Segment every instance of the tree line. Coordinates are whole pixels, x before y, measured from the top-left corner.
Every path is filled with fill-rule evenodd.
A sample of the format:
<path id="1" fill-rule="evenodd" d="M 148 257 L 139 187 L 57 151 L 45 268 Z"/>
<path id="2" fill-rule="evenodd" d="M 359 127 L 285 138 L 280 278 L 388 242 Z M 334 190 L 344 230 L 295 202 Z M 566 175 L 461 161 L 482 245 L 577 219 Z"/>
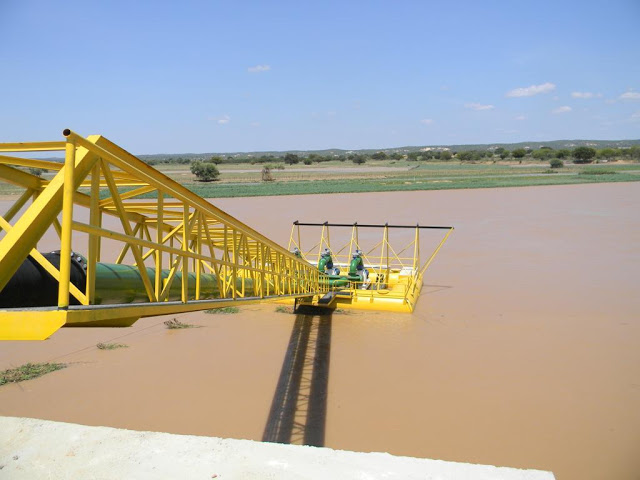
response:
<path id="1" fill-rule="evenodd" d="M 190 170 L 202 181 L 211 181 L 218 179 L 219 173 L 216 164 L 264 164 L 268 177 L 272 168 L 280 169 L 287 165 L 296 165 L 301 163 L 307 165 L 332 161 L 351 162 L 358 164 L 363 164 L 369 161 L 397 160 L 417 161 L 456 161 L 471 163 L 493 161 L 517 161 L 521 163 L 526 159 L 548 162 L 553 169 L 563 166 L 565 161 L 576 163 L 588 163 L 621 159 L 635 161 L 640 161 L 640 146 L 635 146 L 628 148 L 608 148 L 596 149 L 585 145 L 571 149 L 554 149 L 550 147 L 542 147 L 538 149 L 530 149 L 520 148 L 510 151 L 502 147 L 484 150 L 467 150 L 459 152 L 447 150 L 412 151 L 405 154 L 398 152 L 389 153 L 382 151 L 371 153 L 352 153 L 338 156 L 313 154 L 303 155 L 288 153 L 283 156 L 267 155 L 256 157 L 227 157 L 215 156 L 205 160 L 191 161 L 178 156 L 175 163 L 190 163 Z M 169 158 L 161 163 L 172 163 Z"/>

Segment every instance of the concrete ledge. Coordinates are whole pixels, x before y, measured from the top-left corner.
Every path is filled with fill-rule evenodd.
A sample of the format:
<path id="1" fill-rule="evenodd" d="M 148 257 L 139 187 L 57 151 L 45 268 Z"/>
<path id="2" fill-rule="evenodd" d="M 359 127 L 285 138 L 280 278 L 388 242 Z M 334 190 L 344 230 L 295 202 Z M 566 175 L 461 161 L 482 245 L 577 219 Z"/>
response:
<path id="1" fill-rule="evenodd" d="M 353 479 L 366 480 L 389 479 L 454 480 L 551 480 L 555 477 L 549 472 L 467 464 L 396 456 L 384 453 L 362 453 L 311 447 L 264 443 L 252 441 L 133 431 L 104 427 L 94 427 L 26 418 L 0 417 L 0 477 L 15 479 L 45 478 L 50 479 L 84 478 L 99 479 L 212 479 Z"/>

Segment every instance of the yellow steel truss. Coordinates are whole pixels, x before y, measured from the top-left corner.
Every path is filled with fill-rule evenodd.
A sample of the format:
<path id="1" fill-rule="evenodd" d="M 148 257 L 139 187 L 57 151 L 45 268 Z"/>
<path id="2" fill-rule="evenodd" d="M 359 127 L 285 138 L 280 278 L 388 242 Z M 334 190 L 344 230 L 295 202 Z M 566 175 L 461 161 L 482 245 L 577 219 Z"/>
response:
<path id="1" fill-rule="evenodd" d="M 69 130 L 64 130 L 65 142 L 0 143 L 0 153 L 19 152 L 65 151 L 64 163 L 4 155 L 0 155 L 0 180 L 22 187 L 24 192 L 0 219 L 4 235 L 0 240 L 0 291 L 4 288 L 25 259 L 30 256 L 58 282 L 58 301 L 55 307 L 35 309 L 6 309 L 0 312 L 0 339 L 45 339 L 61 326 L 115 326 L 130 325 L 141 317 L 207 309 L 240 302 L 254 302 L 321 295 L 329 290 L 328 279 L 316 268 L 198 196 L 103 137 L 96 135 L 85 138 Z M 121 242 L 122 247 L 115 263 L 131 262 L 137 267 L 144 286 L 146 301 L 142 303 L 114 305 L 96 305 L 96 269 L 103 255 L 102 243 L 104 239 Z M 56 229 L 60 240 L 60 265 L 58 269 L 37 250 L 38 242 L 50 228 Z M 72 251 L 86 252 L 87 272 L 84 292 L 70 282 L 71 256 Z M 216 275 L 219 295 L 215 298 L 202 298 L 201 278 L 204 273 Z M 28 172 L 24 168 L 46 169 L 57 173 L 48 180 Z M 170 301 L 169 293 L 174 280 L 181 283 L 180 301 Z M 108 216 L 120 219 L 118 227 L 106 227 L 104 220 Z M 195 274 L 195 288 L 189 288 L 189 273 Z M 88 210 L 88 220 L 76 214 L 79 209 Z M 163 277 L 162 268 L 170 270 L 168 276 Z M 82 245 L 73 239 L 83 235 Z"/>

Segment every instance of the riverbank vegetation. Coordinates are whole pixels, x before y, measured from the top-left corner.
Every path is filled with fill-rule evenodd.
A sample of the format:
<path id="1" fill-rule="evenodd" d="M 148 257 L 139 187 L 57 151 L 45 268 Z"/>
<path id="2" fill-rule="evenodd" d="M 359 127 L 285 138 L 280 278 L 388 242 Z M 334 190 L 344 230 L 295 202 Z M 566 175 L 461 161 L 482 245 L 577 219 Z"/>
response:
<path id="1" fill-rule="evenodd" d="M 12 369 L 8 369 L 0 372 L 0 386 L 9 383 L 15 383 L 32 379 L 37 378 L 51 372 L 65 368 L 67 365 L 64 363 L 28 363 L 26 364 Z"/>

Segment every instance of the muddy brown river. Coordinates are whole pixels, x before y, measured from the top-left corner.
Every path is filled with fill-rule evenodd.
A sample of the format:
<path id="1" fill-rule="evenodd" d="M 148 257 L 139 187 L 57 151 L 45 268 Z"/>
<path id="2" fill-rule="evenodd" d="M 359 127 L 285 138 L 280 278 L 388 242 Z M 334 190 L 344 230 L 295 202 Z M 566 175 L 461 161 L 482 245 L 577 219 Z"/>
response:
<path id="1" fill-rule="evenodd" d="M 166 330 L 163 317 L 143 319 L 129 329 L 62 329 L 45 342 L 0 342 L 0 369 L 29 362 L 58 361 L 70 363 L 69 367 L 35 380 L 0 387 L 0 414 L 154 431 L 311 444 L 358 451 L 385 451 L 394 454 L 554 471 L 558 479 L 640 479 L 640 261 L 640 183 L 471 190 L 245 198 L 214 200 L 214 204 L 286 246 L 292 220 L 455 225 L 456 230 L 428 272 L 415 314 L 360 313 L 317 316 L 276 313 L 274 305 L 245 306 L 235 315 L 186 314 L 175 317 L 203 328 Z M 100 351 L 94 346 L 99 342 L 127 343 L 127 349 Z"/>

